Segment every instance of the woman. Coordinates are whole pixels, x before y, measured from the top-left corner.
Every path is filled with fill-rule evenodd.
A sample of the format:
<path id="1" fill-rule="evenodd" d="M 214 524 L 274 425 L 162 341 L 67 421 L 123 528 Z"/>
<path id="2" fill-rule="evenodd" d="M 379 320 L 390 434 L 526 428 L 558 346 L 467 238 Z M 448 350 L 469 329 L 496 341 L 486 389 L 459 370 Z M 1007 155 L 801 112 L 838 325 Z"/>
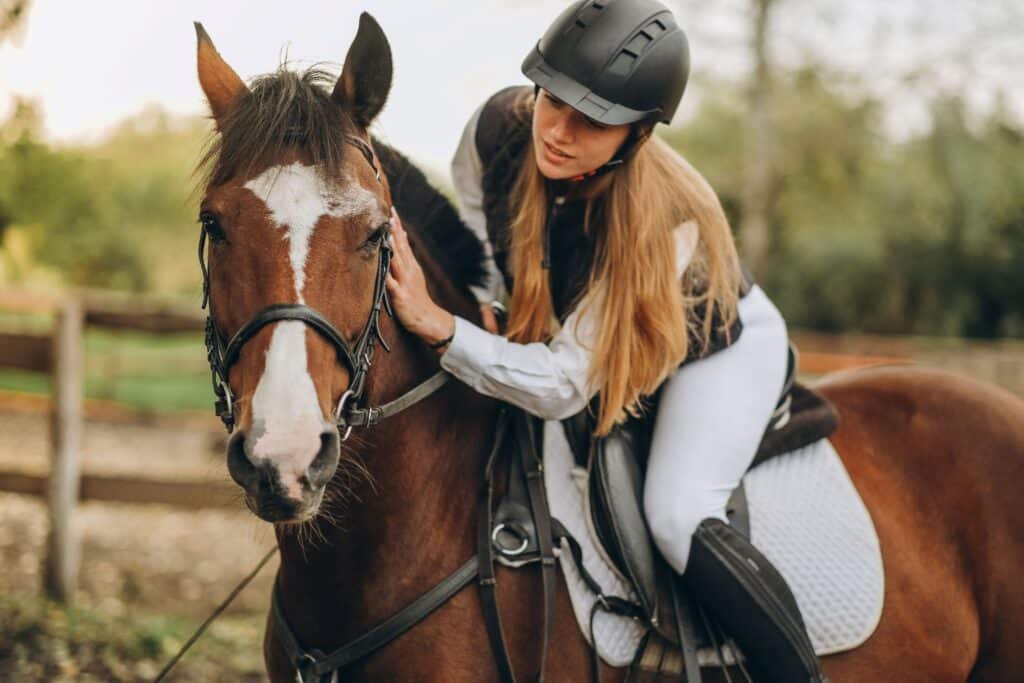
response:
<path id="1" fill-rule="evenodd" d="M 462 217 L 482 238 L 489 263 L 489 282 L 478 290 L 485 330 L 433 303 L 397 216 L 394 225 L 395 254 L 387 284 L 394 308 L 403 325 L 439 351 L 443 367 L 481 393 L 512 403 L 544 419 L 563 419 L 584 410 L 596 394 L 600 396 L 595 433 L 600 436 L 644 408 L 644 399 L 660 391 L 644 494 L 645 514 L 656 544 L 671 566 L 693 585 L 710 610 L 735 637 L 754 668 L 770 681 L 824 681 L 797 607 L 782 577 L 746 539 L 726 524 L 725 503 L 752 460 L 783 386 L 788 351 L 785 321 L 758 286 L 746 288 L 728 224 L 714 191 L 691 166 L 651 133 L 656 122 L 670 122 L 685 88 L 689 70 L 688 44 L 670 11 L 656 0 L 580 0 L 561 14 L 523 63 L 523 71 L 536 87 L 508 88 L 491 97 L 469 120 L 451 167 Z M 499 336 L 492 305 L 505 287 L 511 292 L 506 336 Z"/>

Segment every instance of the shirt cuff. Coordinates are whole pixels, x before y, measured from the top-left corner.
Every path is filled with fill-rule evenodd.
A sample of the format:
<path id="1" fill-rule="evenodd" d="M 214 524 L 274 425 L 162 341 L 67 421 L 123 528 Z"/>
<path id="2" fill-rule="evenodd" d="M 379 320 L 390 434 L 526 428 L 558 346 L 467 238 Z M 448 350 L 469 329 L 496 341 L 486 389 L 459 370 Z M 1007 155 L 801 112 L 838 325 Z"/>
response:
<path id="1" fill-rule="evenodd" d="M 470 386 L 476 388 L 479 383 L 481 363 L 491 356 L 495 342 L 503 339 L 479 327 L 459 316 L 455 316 L 455 330 L 453 338 L 444 354 L 441 355 L 440 362 L 442 367 Z"/>

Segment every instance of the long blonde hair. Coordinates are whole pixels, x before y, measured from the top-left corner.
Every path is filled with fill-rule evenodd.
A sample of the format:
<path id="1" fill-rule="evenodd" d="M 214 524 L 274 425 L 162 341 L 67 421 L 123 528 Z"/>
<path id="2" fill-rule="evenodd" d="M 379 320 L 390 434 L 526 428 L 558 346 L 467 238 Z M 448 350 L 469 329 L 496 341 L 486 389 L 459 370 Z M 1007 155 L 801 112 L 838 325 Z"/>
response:
<path id="1" fill-rule="evenodd" d="M 595 231 L 596 251 L 587 286 L 587 305 L 599 307 L 596 340 L 578 340 L 591 346 L 593 354 L 588 381 L 601 392 L 596 434 L 605 434 L 629 415 L 639 415 L 644 409 L 644 398 L 651 395 L 691 352 L 691 342 L 703 349 L 709 344 L 716 322 L 726 334 L 735 321 L 741 269 L 729 226 L 717 196 L 704 178 L 683 158 L 659 138 L 651 137 L 625 165 L 588 182 L 587 230 Z M 542 268 L 543 237 L 549 202 L 545 180 L 537 167 L 531 142 L 513 188 L 510 255 L 514 284 L 506 336 L 517 342 L 548 341 L 557 327 L 547 271 Z M 697 221 L 699 238 L 695 253 L 681 280 L 677 276 L 673 230 L 690 219 Z M 703 312 L 702 316 L 690 315 L 695 308 Z"/>

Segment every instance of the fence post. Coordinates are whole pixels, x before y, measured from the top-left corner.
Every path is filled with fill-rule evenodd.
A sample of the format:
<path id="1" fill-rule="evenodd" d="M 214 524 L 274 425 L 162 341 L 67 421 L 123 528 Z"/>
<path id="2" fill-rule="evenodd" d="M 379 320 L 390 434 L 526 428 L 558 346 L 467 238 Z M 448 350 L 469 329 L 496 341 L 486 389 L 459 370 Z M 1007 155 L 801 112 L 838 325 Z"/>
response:
<path id="1" fill-rule="evenodd" d="M 62 304 L 56 317 L 53 341 L 52 391 L 53 403 L 51 426 L 52 460 L 48 485 L 49 529 L 44 576 L 46 592 L 60 602 L 71 602 L 76 588 L 80 553 L 74 514 L 78 499 L 80 470 L 79 459 L 82 428 L 82 376 L 83 372 L 82 353 L 83 312 L 79 301 L 69 300 Z"/>

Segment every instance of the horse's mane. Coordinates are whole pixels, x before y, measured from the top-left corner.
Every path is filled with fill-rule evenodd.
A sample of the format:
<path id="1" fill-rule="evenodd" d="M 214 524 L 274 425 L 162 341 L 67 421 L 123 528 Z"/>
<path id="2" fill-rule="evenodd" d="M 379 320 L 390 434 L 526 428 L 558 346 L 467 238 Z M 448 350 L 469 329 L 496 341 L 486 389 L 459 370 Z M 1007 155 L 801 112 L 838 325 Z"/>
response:
<path id="1" fill-rule="evenodd" d="M 375 137 L 372 143 L 389 182 L 393 202 L 404 224 L 413 227 L 432 255 L 456 286 L 467 291 L 470 285 L 482 285 L 486 277 L 483 246 L 479 239 L 463 222 L 447 197 L 433 186 L 422 171 L 401 153 L 383 143 Z"/>
<path id="2" fill-rule="evenodd" d="M 218 121 L 218 130 L 211 135 L 197 168 L 201 183 L 205 186 L 222 184 L 239 175 L 248 176 L 256 169 L 275 163 L 288 149 L 298 149 L 308 154 L 314 164 L 326 178 L 340 179 L 344 155 L 350 151 L 344 137 L 357 131 L 355 123 L 329 95 L 337 77 L 315 66 L 297 73 L 283 65 L 276 71 L 256 78 L 231 112 Z M 461 220 L 448 199 L 429 183 L 424 174 L 402 154 L 375 139 L 374 147 L 389 181 L 395 206 L 406 225 L 422 237 L 431 254 L 459 289 L 467 292 L 469 286 L 481 284 L 485 277 L 483 248 L 479 240 Z"/>

